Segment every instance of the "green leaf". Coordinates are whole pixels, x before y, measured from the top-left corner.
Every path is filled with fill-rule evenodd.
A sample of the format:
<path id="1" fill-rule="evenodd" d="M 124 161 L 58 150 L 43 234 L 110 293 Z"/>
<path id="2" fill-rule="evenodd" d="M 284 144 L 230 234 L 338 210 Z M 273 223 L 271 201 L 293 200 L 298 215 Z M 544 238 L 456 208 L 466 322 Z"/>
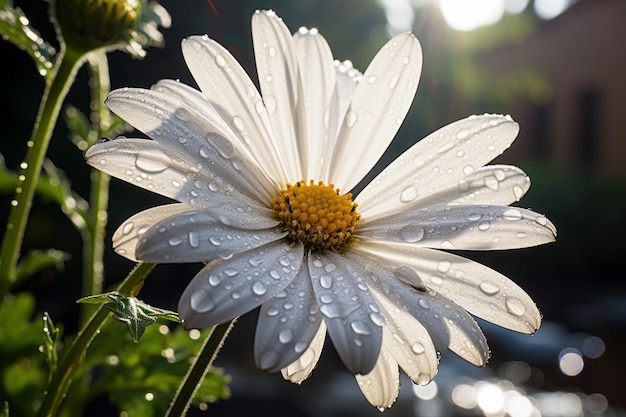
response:
<path id="1" fill-rule="evenodd" d="M 72 190 L 70 182 L 66 175 L 53 164 L 50 160 L 45 160 L 43 166 L 45 175 L 41 175 L 36 187 L 36 193 L 40 196 L 51 200 L 57 203 L 72 222 L 78 231 L 82 233 L 86 233 L 89 219 L 88 212 L 89 209 L 87 201 Z M 20 184 L 17 172 L 8 170 L 4 162 L 4 158 L 0 154 L 0 193 L 12 194 Z"/>
<path id="2" fill-rule="evenodd" d="M 155 323 L 158 318 L 165 319 L 170 321 L 179 322 L 178 315 L 174 312 L 158 308 L 151 306 L 136 298 L 125 295 L 118 292 L 107 293 L 89 296 L 79 299 L 78 303 L 97 304 L 102 304 L 115 315 L 115 319 L 127 325 L 131 336 L 134 342 L 137 343 L 144 333 L 147 326 Z"/>
<path id="3" fill-rule="evenodd" d="M 2 0 L 0 3 L 0 33 L 4 39 L 8 40 L 29 54 L 36 64 L 39 74 L 46 77 L 50 74 L 53 64 L 53 59 L 56 53 L 55 49 L 43 39 L 35 29 L 31 27 L 29 20 L 19 8 L 13 8 L 13 2 L 10 0 Z"/>
<path id="4" fill-rule="evenodd" d="M 43 351 L 50 370 L 50 378 L 55 371 L 56 371 L 58 359 L 56 346 L 60 331 L 55 327 L 51 318 L 46 311 L 43 316 L 43 331 L 44 335 L 43 338 L 44 342 L 43 347 Z"/>
<path id="5" fill-rule="evenodd" d="M 51 249 L 46 250 L 30 250 L 27 255 L 22 258 L 17 266 L 16 276 L 17 276 L 16 282 L 19 282 L 46 268 L 54 267 L 58 271 L 63 270 L 65 262 L 70 259 L 70 255 L 67 253 L 59 250 Z"/>

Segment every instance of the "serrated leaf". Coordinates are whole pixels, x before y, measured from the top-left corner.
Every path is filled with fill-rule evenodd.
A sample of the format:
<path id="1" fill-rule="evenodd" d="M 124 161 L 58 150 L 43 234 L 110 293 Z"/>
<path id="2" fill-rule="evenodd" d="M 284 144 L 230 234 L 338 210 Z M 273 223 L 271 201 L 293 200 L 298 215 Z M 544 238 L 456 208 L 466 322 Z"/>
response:
<path id="1" fill-rule="evenodd" d="M 46 250 L 31 250 L 22 258 L 17 266 L 16 275 L 16 282 L 18 282 L 33 275 L 42 270 L 47 268 L 54 267 L 58 272 L 64 269 L 64 263 L 70 259 L 70 255 L 67 253 L 59 250 L 51 249 Z"/>
<path id="2" fill-rule="evenodd" d="M 59 335 L 59 329 L 56 328 L 51 318 L 46 311 L 43 316 L 43 352 L 46 358 L 50 372 L 50 378 L 56 370 L 58 359 L 56 345 Z"/>
<path id="3" fill-rule="evenodd" d="M 4 39 L 8 40 L 29 54 L 34 61 L 40 75 L 47 77 L 51 72 L 56 51 L 51 45 L 47 43 L 31 25 L 28 19 L 20 8 L 13 8 L 13 2 L 10 0 L 5 0 L 0 3 L 0 33 Z"/>
<path id="4" fill-rule="evenodd" d="M 126 324 L 128 327 L 131 337 L 136 344 L 144 333 L 147 326 L 155 323 L 158 318 L 165 319 L 170 321 L 179 322 L 178 315 L 174 312 L 151 306 L 136 298 L 125 295 L 118 292 L 107 293 L 89 296 L 81 298 L 76 302 L 91 304 L 102 304 L 115 315 L 115 319 Z"/>

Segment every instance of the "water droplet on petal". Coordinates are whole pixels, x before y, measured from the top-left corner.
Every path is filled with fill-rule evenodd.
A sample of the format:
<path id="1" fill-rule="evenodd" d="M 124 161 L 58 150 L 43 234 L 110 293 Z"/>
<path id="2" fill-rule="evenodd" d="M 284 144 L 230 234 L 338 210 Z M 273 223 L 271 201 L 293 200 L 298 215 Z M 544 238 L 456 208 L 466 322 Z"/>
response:
<path id="1" fill-rule="evenodd" d="M 260 295 L 258 296 L 264 295 L 267 291 L 266 285 L 262 283 L 264 282 L 256 281 L 252 286 L 252 292 L 256 295 Z"/>
<path id="2" fill-rule="evenodd" d="M 164 152 L 152 150 L 149 154 L 141 152 L 138 153 L 135 160 L 135 164 L 137 168 L 144 172 L 153 174 L 158 173 L 165 171 L 168 167 L 165 161 L 170 159 Z"/>
<path id="3" fill-rule="evenodd" d="M 384 324 L 384 319 L 382 315 L 378 313 L 374 312 L 371 312 L 369 315 L 370 320 L 377 326 L 382 327 Z"/>
<path id="4" fill-rule="evenodd" d="M 502 217 L 506 220 L 511 221 L 516 221 L 521 220 L 523 216 L 522 215 L 521 211 L 515 208 L 511 208 L 502 213 Z"/>
<path id="5" fill-rule="evenodd" d="M 182 243 L 182 239 L 181 238 L 177 236 L 173 236 L 168 240 L 168 244 L 171 246 L 177 246 L 181 244 Z"/>
<path id="6" fill-rule="evenodd" d="M 292 330 L 288 328 L 283 328 L 279 333 L 278 338 L 281 343 L 285 344 L 289 343 L 293 340 L 294 336 L 293 332 Z"/>
<path id="7" fill-rule="evenodd" d="M 451 263 L 448 261 L 442 261 L 438 263 L 437 268 L 438 271 L 443 273 L 448 272 L 451 267 Z"/>
<path id="8" fill-rule="evenodd" d="M 417 378 L 417 381 L 416 381 L 418 385 L 427 385 L 431 380 L 431 376 L 425 373 L 420 373 Z"/>
<path id="9" fill-rule="evenodd" d="M 198 247 L 199 245 L 199 236 L 197 232 L 195 231 L 189 231 L 188 236 L 189 241 L 189 245 L 192 247 Z"/>
<path id="10" fill-rule="evenodd" d="M 240 131 L 242 131 L 245 129 L 245 125 L 242 119 L 238 116 L 234 116 L 232 119 L 232 123 L 235 128 Z"/>
<path id="11" fill-rule="evenodd" d="M 487 295 L 492 296 L 496 294 L 500 291 L 500 288 L 495 284 L 489 281 L 482 281 L 479 285 L 479 289 L 484 293 Z"/>
<path id="12" fill-rule="evenodd" d="M 123 234 L 129 234 L 134 228 L 134 224 L 131 222 L 129 222 L 125 224 L 122 230 Z"/>
<path id="13" fill-rule="evenodd" d="M 482 231 L 485 231 L 489 229 L 490 227 L 490 223 L 487 222 L 479 224 L 478 229 Z"/>
<path id="14" fill-rule="evenodd" d="M 424 235 L 424 228 L 419 225 L 408 225 L 401 228 L 399 232 L 400 237 L 407 242 L 412 243 L 417 242 L 423 239 Z"/>
<path id="15" fill-rule="evenodd" d="M 425 352 L 425 348 L 423 344 L 419 342 L 417 342 L 413 344 L 411 348 L 414 354 L 421 354 Z"/>
<path id="16" fill-rule="evenodd" d="M 404 203 L 407 203 L 412 201 L 416 199 L 418 194 L 417 188 L 413 185 L 409 185 L 402 190 L 400 196 L 400 201 Z"/>
<path id="17" fill-rule="evenodd" d="M 215 57 L 215 61 L 217 66 L 220 67 L 225 67 L 226 65 L 226 61 L 223 55 L 219 54 L 218 53 Z"/>
<path id="18" fill-rule="evenodd" d="M 223 271 L 226 276 L 231 277 L 232 277 L 238 274 L 240 272 L 236 269 L 232 268 L 227 268 Z"/>
<path id="19" fill-rule="evenodd" d="M 521 316 L 525 313 L 526 309 L 523 303 L 519 300 L 515 298 L 507 298 L 505 303 L 507 309 L 510 314 L 517 316 Z"/>
<path id="20" fill-rule="evenodd" d="M 183 121 L 188 121 L 192 118 L 192 114 L 191 113 L 188 109 L 184 108 L 176 108 L 174 112 L 174 115 L 179 119 Z"/>
<path id="21" fill-rule="evenodd" d="M 331 276 L 327 275 L 322 275 L 320 278 L 320 285 L 324 288 L 326 289 L 330 289 L 332 286 L 333 281 Z"/>
<path id="22" fill-rule="evenodd" d="M 513 188 L 513 192 L 516 199 L 518 201 L 523 197 L 524 193 L 524 191 L 522 187 L 518 185 L 515 185 Z"/>
<path id="23" fill-rule="evenodd" d="M 213 301 L 210 296 L 210 292 L 204 289 L 199 289 L 192 293 L 190 299 L 190 305 L 192 309 L 196 312 L 200 313 L 204 313 L 209 311 L 215 307 L 215 303 Z"/>
<path id="24" fill-rule="evenodd" d="M 424 298 L 419 298 L 418 303 L 420 307 L 427 310 L 431 308 L 429 301 Z"/>
<path id="25" fill-rule="evenodd" d="M 297 353 L 301 353 L 305 351 L 308 346 L 309 345 L 305 342 L 299 342 L 294 345 L 294 351 Z"/>
<path id="26" fill-rule="evenodd" d="M 363 321 L 359 320 L 355 320 L 350 323 L 351 328 L 354 333 L 361 335 L 368 335 L 371 333 L 367 326 Z"/>
<path id="27" fill-rule="evenodd" d="M 398 73 L 392 76 L 389 82 L 388 87 L 389 89 L 393 89 L 397 87 L 399 79 L 400 79 L 400 74 Z"/>
<path id="28" fill-rule="evenodd" d="M 462 140 L 468 137 L 470 133 L 469 130 L 465 129 L 462 129 L 458 131 L 456 135 L 457 139 Z"/>

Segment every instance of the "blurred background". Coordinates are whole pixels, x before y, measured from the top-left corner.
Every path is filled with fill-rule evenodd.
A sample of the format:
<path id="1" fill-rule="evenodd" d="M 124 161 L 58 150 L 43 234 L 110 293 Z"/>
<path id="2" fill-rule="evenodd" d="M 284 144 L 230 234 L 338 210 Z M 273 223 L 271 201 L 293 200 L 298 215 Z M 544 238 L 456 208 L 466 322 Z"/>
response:
<path id="1" fill-rule="evenodd" d="M 494 416 L 529 417 L 626 416 L 626 287 L 621 238 L 626 230 L 626 146 L 624 123 L 626 116 L 626 1 L 620 0 L 214 0 L 160 1 L 172 15 L 172 28 L 165 30 L 166 44 L 162 49 L 150 48 L 145 60 L 136 60 L 121 52 L 110 54 L 112 88 L 128 86 L 147 87 L 165 77 L 195 85 L 183 62 L 179 44 L 185 36 L 205 33 L 228 48 L 256 80 L 249 21 L 255 8 L 274 9 L 294 32 L 301 26 L 317 27 L 327 39 L 337 60 L 350 59 L 362 72 L 378 49 L 394 34 L 411 30 L 424 46 L 424 67 L 416 99 L 399 133 L 372 175 L 418 140 L 438 128 L 470 114 L 509 113 L 522 127 L 516 143 L 496 161 L 521 166 L 530 176 L 534 185 L 519 205 L 547 215 L 558 227 L 558 242 L 543 247 L 492 253 L 462 253 L 507 275 L 523 287 L 537 303 L 545 318 L 541 329 L 533 336 L 521 335 L 481 322 L 493 354 L 487 368 L 476 368 L 443 351 L 438 377 L 426 387 L 417 387 L 404 378 L 398 402 L 384 416 Z M 328 342 L 314 376 L 297 387 L 279 377 L 256 370 L 251 356 L 257 311 L 240 319 L 215 364 L 232 376 L 231 399 L 207 406 L 209 415 L 340 416 L 380 415 L 362 396 L 353 377 L 344 369 Z M 24 249 L 56 247 L 73 255 L 62 271 L 45 270 L 19 288 L 37 294 L 38 311 L 49 311 L 55 321 L 64 323 L 68 333 L 76 330 L 76 299 L 80 297 L 81 239 L 57 205 L 37 200 L 27 231 Z M 3 110 L 0 114 L 2 132 L 0 150 L 9 169 L 16 169 L 24 155 L 44 83 L 28 56 L 5 41 L 0 44 Z M 147 303 L 175 310 L 179 294 L 201 265 L 159 265 L 140 294 Z M 116 180 L 112 181 L 108 236 L 128 216 L 142 209 L 164 203 L 164 199 Z M 69 176 L 76 190 L 87 193 L 89 170 L 60 121 L 48 156 Z M 15 1 L 47 41 L 55 39 L 43 1 Z M 105 260 L 107 286 L 124 278 L 133 264 L 114 254 L 109 246 Z M 84 108 L 88 106 L 87 74 L 83 69 L 66 102 Z M 5 221 L 12 195 L 1 195 L 0 220 Z M 197 408 L 190 415 L 204 415 Z"/>

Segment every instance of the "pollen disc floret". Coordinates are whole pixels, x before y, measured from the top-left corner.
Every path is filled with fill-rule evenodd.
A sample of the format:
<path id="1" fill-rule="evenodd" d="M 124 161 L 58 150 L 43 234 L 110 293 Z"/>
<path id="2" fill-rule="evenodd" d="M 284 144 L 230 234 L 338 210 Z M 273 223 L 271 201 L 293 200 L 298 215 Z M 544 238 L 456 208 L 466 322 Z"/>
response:
<path id="1" fill-rule="evenodd" d="M 285 189 L 281 190 L 280 197 L 272 198 L 272 206 L 277 212 L 283 230 L 289 232 L 288 238 L 294 242 L 301 241 L 307 250 L 321 250 L 328 249 L 341 250 L 350 240 L 360 220 L 360 216 L 356 209 L 357 205 L 352 199 L 351 192 L 340 196 L 340 190 L 331 184 L 326 185 L 321 181 L 316 184 L 312 179 L 308 185 L 302 180 L 293 185 L 288 183 Z"/>

